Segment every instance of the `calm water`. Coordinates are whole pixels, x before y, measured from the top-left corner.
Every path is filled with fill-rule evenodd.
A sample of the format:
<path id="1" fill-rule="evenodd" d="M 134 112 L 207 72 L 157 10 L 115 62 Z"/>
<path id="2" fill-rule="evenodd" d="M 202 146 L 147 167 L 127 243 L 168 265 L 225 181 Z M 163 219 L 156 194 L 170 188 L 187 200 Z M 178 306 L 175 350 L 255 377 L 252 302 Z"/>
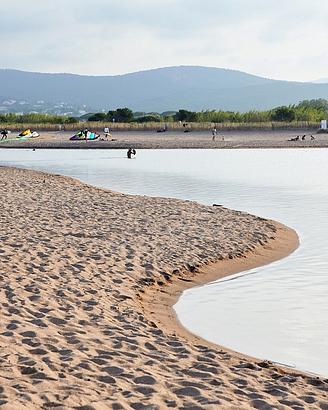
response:
<path id="1" fill-rule="evenodd" d="M 252 356 L 277 362 L 328 377 L 328 258 L 328 149 L 273 149 L 267 150 L 139 150 L 133 159 L 127 160 L 125 150 L 67 150 L 0 150 L 0 164 L 38 170 L 71 176 L 87 183 L 129 194 L 169 197 L 194 200 L 207 205 L 220 204 L 230 208 L 245 211 L 281 222 L 295 229 L 300 237 L 301 244 L 297 251 L 283 260 L 185 292 L 175 307 L 182 324 L 193 332 L 211 341 Z"/>

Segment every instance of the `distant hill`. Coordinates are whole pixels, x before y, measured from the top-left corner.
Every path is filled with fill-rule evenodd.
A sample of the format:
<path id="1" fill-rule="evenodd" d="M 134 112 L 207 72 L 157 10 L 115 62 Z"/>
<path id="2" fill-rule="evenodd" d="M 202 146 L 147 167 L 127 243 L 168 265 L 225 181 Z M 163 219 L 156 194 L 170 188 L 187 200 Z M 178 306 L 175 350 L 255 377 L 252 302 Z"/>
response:
<path id="1" fill-rule="evenodd" d="M 298 104 L 300 100 L 321 98 L 328 99 L 328 84 L 316 83 L 305 83 L 273 80 L 260 77 L 233 70 L 193 66 L 180 66 L 156 69 L 117 76 L 84 76 L 72 74 L 53 74 L 29 72 L 7 69 L 0 69 L 0 101 L 24 101 L 28 103 L 35 101 L 48 105 L 49 103 L 67 105 L 71 107 L 71 112 L 107 111 L 111 109 L 127 107 L 134 111 L 157 112 L 184 109 L 193 111 L 210 110 L 227 110 L 244 112 L 254 109 L 262 110 L 274 108 L 281 105 Z M 0 103 L 0 113 L 4 111 L 8 105 Z M 24 104 L 19 104 L 19 108 L 24 112 Z"/>
<path id="2" fill-rule="evenodd" d="M 315 83 L 328 83 L 328 78 L 322 78 L 318 79 L 310 82 Z"/>

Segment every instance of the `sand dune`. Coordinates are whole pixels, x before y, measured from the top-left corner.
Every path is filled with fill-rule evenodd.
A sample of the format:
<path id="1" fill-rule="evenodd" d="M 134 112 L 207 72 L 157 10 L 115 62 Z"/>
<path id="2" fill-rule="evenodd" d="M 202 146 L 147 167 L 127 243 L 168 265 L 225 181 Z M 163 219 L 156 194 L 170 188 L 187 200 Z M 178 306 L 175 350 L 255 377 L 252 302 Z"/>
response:
<path id="1" fill-rule="evenodd" d="M 0 216 L 0 276 L 1 330 L 0 409 L 77 409 L 81 410 L 104 409 L 264 409 L 328 409 L 328 385 L 326 380 L 241 355 L 202 340 L 182 328 L 172 310 L 172 304 L 184 288 L 277 259 L 293 251 L 299 243 L 295 232 L 277 223 L 254 216 L 216 206 L 210 207 L 187 201 L 124 195 L 89 186 L 67 177 L 0 166 L 2 205 Z"/>

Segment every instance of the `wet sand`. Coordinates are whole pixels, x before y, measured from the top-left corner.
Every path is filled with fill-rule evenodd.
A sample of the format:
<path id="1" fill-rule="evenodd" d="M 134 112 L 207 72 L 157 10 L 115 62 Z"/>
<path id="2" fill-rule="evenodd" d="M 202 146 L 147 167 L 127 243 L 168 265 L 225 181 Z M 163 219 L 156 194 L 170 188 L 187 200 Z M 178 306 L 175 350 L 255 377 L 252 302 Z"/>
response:
<path id="1" fill-rule="evenodd" d="M 0 227 L 1 332 L 0 409 L 168 409 L 328 409 L 327 380 L 268 362 L 244 356 L 208 342 L 191 334 L 180 325 L 172 306 L 184 289 L 282 258 L 298 247 L 298 236 L 294 231 L 276 222 L 217 206 L 205 206 L 190 201 L 125 195 L 93 187 L 63 176 L 0 166 L 2 203 Z"/>

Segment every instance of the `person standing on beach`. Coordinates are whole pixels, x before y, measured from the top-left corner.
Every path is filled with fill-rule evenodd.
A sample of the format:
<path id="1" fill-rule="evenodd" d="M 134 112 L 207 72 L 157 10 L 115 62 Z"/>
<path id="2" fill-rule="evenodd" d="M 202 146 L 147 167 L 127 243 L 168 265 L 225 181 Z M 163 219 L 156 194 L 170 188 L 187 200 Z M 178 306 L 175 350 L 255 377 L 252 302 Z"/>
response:
<path id="1" fill-rule="evenodd" d="M 3 139 L 7 139 L 8 130 L 7 129 L 3 129 L 1 132 L 2 138 L 1 136 L 1 141 Z"/>
<path id="2" fill-rule="evenodd" d="M 217 131 L 215 127 L 212 129 L 212 139 L 214 142 L 215 139 L 216 134 L 217 136 Z"/>

